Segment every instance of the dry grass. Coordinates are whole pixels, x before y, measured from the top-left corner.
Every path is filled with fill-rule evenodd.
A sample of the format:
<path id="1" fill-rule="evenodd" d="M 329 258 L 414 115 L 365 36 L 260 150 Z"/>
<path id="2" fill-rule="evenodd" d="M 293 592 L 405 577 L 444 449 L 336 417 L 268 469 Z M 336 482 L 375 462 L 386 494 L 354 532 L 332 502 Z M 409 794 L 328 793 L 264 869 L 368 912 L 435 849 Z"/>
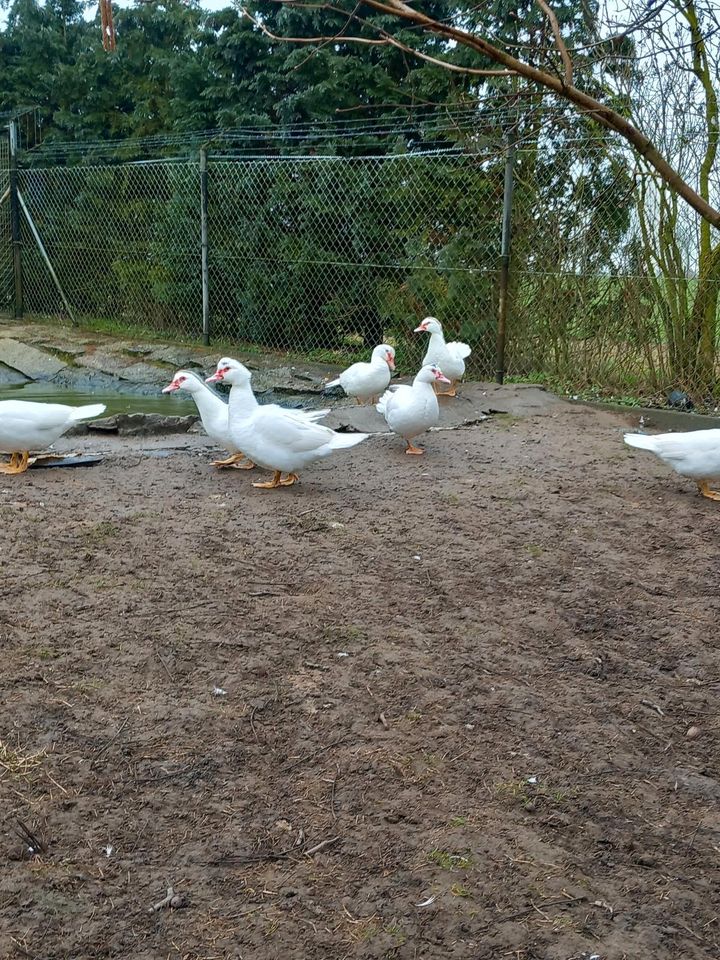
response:
<path id="1" fill-rule="evenodd" d="M 2 778 L 6 775 L 17 778 L 27 779 L 32 771 L 39 766 L 47 755 L 45 749 L 34 753 L 24 752 L 20 747 L 14 748 L 5 742 L 0 740 L 0 769 Z"/>

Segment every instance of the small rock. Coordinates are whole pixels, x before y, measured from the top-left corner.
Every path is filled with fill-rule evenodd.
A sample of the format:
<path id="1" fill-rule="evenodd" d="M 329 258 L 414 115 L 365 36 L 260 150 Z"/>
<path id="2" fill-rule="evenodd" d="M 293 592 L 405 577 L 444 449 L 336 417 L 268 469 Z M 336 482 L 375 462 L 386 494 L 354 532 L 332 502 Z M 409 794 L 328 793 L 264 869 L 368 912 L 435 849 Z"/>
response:
<path id="1" fill-rule="evenodd" d="M 667 402 L 669 406 L 675 409 L 683 410 L 687 411 L 693 409 L 694 405 L 692 399 L 686 392 L 676 389 L 671 392 L 668 397 Z"/>
<path id="2" fill-rule="evenodd" d="M 198 417 L 194 415 L 180 417 L 174 416 L 165 416 L 158 414 L 138 414 L 119 414 L 109 417 L 91 421 L 86 424 L 87 429 L 92 432 L 99 432 L 116 433 L 127 436 L 147 436 L 171 433 L 185 433 L 197 422 Z"/>
<path id="3" fill-rule="evenodd" d="M 687 729 L 686 736 L 689 739 L 694 739 L 700 736 L 701 732 L 700 728 L 696 726 L 692 726 Z"/>

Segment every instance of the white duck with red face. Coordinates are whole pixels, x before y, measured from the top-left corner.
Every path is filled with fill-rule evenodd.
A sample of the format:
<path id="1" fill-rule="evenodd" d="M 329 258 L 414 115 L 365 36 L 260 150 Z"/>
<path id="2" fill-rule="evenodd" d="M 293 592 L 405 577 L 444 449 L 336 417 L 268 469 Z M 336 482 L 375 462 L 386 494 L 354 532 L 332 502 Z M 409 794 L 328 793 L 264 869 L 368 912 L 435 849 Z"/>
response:
<path id="1" fill-rule="evenodd" d="M 220 468 L 231 467 L 238 469 L 250 469 L 255 465 L 234 444 L 230 435 L 228 414 L 229 408 L 228 403 L 196 374 L 187 370 L 178 370 L 171 383 L 163 389 L 163 394 L 180 390 L 190 393 L 198 409 L 203 427 L 208 436 L 232 455 L 224 460 L 213 461 L 213 465 Z M 313 422 L 321 419 L 331 411 L 327 408 L 322 410 L 312 411 L 297 411 L 299 415 Z M 253 394 L 252 401 L 257 403 Z"/>
<path id="2" fill-rule="evenodd" d="M 455 396 L 457 382 L 461 380 L 465 372 L 465 365 L 464 361 L 471 353 L 471 348 L 468 344 L 454 341 L 446 343 L 441 323 L 435 317 L 427 317 L 414 329 L 415 333 L 426 332 L 430 334 L 430 341 L 422 365 L 434 364 L 438 366 L 449 380 L 451 385 L 450 390 L 437 392 L 447 396 Z"/>
<path id="3" fill-rule="evenodd" d="M 328 383 L 325 388 L 341 385 L 347 396 L 355 398 L 358 404 L 369 401 L 377 403 L 379 397 L 388 386 L 391 378 L 391 373 L 395 368 L 395 352 L 393 348 L 385 343 L 374 348 L 369 362 L 360 362 L 353 364 L 340 374 L 338 378 Z"/>
<path id="4" fill-rule="evenodd" d="M 275 404 L 259 405 L 252 392 L 250 371 L 236 360 L 224 358 L 219 361 L 216 372 L 207 382 L 224 382 L 231 385 L 229 404 L 229 431 L 232 442 L 258 465 L 274 472 L 273 480 L 252 485 L 271 489 L 280 486 L 290 486 L 298 480 L 297 472 L 315 461 L 330 455 L 335 450 L 352 447 L 366 439 L 368 434 L 354 433 L 339 433 L 311 420 L 301 412 L 287 409 Z"/>
<path id="5" fill-rule="evenodd" d="M 255 465 L 243 455 L 234 445 L 230 437 L 228 426 L 228 404 L 197 375 L 189 370 L 179 370 L 175 374 L 171 383 L 163 389 L 163 393 L 182 391 L 190 393 L 197 407 L 204 430 L 211 439 L 231 454 L 229 458 L 211 462 L 217 468 L 232 467 L 239 469 L 250 469 Z"/>
<path id="6" fill-rule="evenodd" d="M 425 365 L 417 374 L 411 386 L 401 385 L 385 392 L 377 405 L 377 409 L 384 417 L 391 430 L 405 440 L 407 454 L 421 455 L 424 450 L 411 444 L 413 439 L 437 424 L 439 417 L 439 406 L 434 387 L 436 383 L 449 384 L 448 380 L 437 365 Z"/>

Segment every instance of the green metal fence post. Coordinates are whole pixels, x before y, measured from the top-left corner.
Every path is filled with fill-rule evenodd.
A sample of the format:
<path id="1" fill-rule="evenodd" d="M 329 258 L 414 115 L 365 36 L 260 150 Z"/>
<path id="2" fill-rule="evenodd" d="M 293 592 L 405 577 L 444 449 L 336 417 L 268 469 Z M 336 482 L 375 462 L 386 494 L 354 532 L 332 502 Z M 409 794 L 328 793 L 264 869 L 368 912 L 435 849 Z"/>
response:
<path id="1" fill-rule="evenodd" d="M 24 300 L 22 258 L 22 247 L 20 217 L 20 205 L 18 191 L 17 149 L 18 145 L 17 126 L 17 121 L 13 119 L 7 127 L 9 140 L 9 190 L 11 237 L 13 257 L 14 292 L 14 318 L 22 321 L 24 312 Z"/>
<path id="2" fill-rule="evenodd" d="M 202 306 L 203 344 L 207 346 L 210 344 L 210 310 L 209 287 L 208 248 L 208 189 L 207 152 L 206 148 L 200 148 L 200 187 L 201 209 L 201 261 L 202 283 Z"/>
<path id="3" fill-rule="evenodd" d="M 501 245 L 501 261 L 499 281 L 498 315 L 496 357 L 496 380 L 499 384 L 503 384 L 505 373 L 505 355 L 510 264 L 512 217 L 512 208 L 514 179 L 515 145 L 509 141 L 506 148 Z"/>

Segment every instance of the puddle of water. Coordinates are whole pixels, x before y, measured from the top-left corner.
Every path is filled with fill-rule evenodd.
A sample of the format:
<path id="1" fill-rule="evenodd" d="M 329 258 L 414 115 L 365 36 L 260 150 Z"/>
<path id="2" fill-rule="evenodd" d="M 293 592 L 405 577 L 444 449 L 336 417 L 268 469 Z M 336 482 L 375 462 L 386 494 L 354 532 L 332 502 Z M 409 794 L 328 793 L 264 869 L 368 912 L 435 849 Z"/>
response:
<path id="1" fill-rule="evenodd" d="M 75 406 L 100 402 L 106 404 L 107 410 L 104 416 L 125 413 L 155 413 L 170 416 L 183 416 L 197 413 L 197 409 L 192 399 L 178 395 L 179 391 L 170 395 L 154 396 L 142 396 L 102 391 L 80 391 L 59 387 L 48 382 L 30 382 L 22 385 L 0 386 L 0 400 L 13 399 L 46 402 L 62 403 Z"/>
<path id="2" fill-rule="evenodd" d="M 684 432 L 703 429 L 720 429 L 720 417 L 668 409 L 636 407 L 631 407 L 626 405 L 591 401 L 570 401 L 594 409 L 617 413 L 624 416 L 631 427 L 637 428 L 641 416 L 645 419 L 644 429 L 651 433 L 664 432 Z"/>

